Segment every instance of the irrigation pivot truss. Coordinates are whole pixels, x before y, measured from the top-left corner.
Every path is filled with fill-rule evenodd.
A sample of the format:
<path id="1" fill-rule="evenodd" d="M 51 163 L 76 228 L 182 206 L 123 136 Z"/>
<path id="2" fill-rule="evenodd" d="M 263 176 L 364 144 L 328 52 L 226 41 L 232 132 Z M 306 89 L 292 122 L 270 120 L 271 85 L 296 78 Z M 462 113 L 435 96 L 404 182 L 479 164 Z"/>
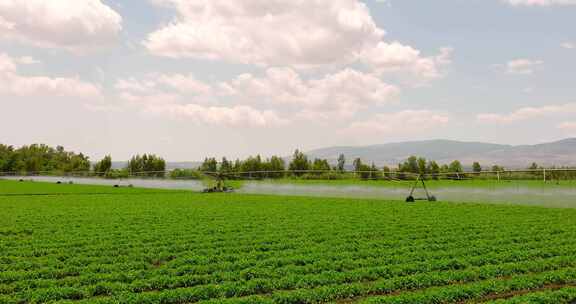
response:
<path id="1" fill-rule="evenodd" d="M 26 177 L 43 176 L 66 178 L 90 178 L 113 179 L 160 179 L 183 180 L 203 180 L 207 185 L 202 192 L 207 193 L 232 192 L 233 188 L 226 183 L 231 180 L 261 180 L 293 177 L 297 178 L 323 180 L 352 179 L 397 182 L 409 182 L 409 192 L 405 202 L 414 202 L 420 200 L 433 202 L 437 199 L 430 191 L 426 183 L 432 180 L 492 180 L 496 181 L 507 180 L 539 180 L 546 182 L 565 180 L 576 180 L 576 169 L 570 168 L 543 168 L 541 169 L 507 170 L 472 172 L 468 171 L 458 172 L 424 173 L 401 172 L 397 171 L 384 172 L 380 170 L 362 171 L 354 171 L 346 170 L 342 171 L 330 170 L 267 170 L 214 172 L 194 170 L 196 176 L 179 176 L 171 174 L 177 171 L 175 170 L 135 172 L 124 171 L 118 176 L 109 176 L 107 172 L 81 171 L 64 172 L 50 171 L 22 172 L 0 172 L 0 178 L 9 176 L 22 179 Z M 421 187 L 424 192 L 424 197 L 415 197 L 415 191 Z"/>

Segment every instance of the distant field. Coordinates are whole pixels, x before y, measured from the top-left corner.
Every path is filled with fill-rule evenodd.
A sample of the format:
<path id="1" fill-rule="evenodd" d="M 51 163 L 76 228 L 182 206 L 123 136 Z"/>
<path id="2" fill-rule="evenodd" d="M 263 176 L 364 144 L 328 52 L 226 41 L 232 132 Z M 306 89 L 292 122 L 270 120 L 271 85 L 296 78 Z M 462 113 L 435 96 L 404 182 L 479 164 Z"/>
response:
<path id="1" fill-rule="evenodd" d="M 128 187 L 126 185 L 116 188 L 112 186 L 87 185 L 71 184 L 64 182 L 61 184 L 42 182 L 37 182 L 26 180 L 22 182 L 10 180 L 0 180 L 0 195 L 20 195 L 31 194 L 35 195 L 48 194 L 125 194 L 136 193 L 159 192 L 166 192 L 166 190 L 152 189 L 140 189 Z"/>
<path id="2" fill-rule="evenodd" d="M 507 180 L 503 179 L 499 181 L 495 179 L 494 180 L 480 179 L 468 179 L 466 180 L 430 180 L 426 181 L 427 185 L 433 188 L 448 187 L 464 187 L 483 188 L 506 187 L 512 186 L 517 187 L 542 188 L 540 187 L 553 188 L 576 188 L 576 180 L 566 180 L 556 181 L 554 180 L 545 182 L 541 180 Z M 343 186 L 366 186 L 389 187 L 410 187 L 415 181 L 368 180 L 353 179 L 331 180 L 312 180 L 290 179 L 267 179 L 260 182 L 281 184 L 310 185 Z M 240 181 L 229 181 L 230 184 L 240 188 L 246 182 Z M 252 180 L 251 182 L 259 182 Z"/>
<path id="3" fill-rule="evenodd" d="M 0 181 L 1 193 L 20 193 L 16 196 L 0 196 L 0 303 L 326 303 L 463 303 L 467 302 L 552 303 L 570 303 L 576 300 L 576 210 L 547 208 L 472 204 L 428 203 L 409 205 L 404 203 L 362 199 L 338 199 L 231 194 L 204 195 L 196 193 L 89 186 L 24 183 Z M 25 193 L 70 193 L 69 195 L 25 196 Z"/>

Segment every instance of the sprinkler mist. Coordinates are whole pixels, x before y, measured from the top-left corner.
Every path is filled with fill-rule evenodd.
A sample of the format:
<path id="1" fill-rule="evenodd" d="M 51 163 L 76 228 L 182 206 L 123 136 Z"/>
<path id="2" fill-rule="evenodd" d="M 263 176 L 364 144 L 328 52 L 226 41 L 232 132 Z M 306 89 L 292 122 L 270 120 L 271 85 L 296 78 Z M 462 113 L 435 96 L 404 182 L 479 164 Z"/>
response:
<path id="1" fill-rule="evenodd" d="M 280 174 L 285 175 L 318 174 L 330 172 L 331 171 L 315 170 L 286 170 L 282 171 L 257 171 L 235 172 L 201 172 L 206 178 L 208 185 L 205 189 L 202 190 L 202 193 L 225 193 L 234 192 L 234 187 L 228 186 L 226 182 L 233 179 L 241 179 L 245 180 L 260 179 L 267 176 L 272 176 Z M 405 202 L 411 203 L 418 201 L 426 201 L 433 202 L 437 201 L 437 198 L 431 194 L 426 185 L 426 179 L 424 175 L 420 174 L 412 174 L 416 176 L 416 180 L 410 188 L 410 192 Z M 378 180 L 401 181 L 400 179 L 389 177 L 369 177 L 365 180 Z M 421 187 L 425 190 L 425 197 L 414 197 L 416 190 Z M 367 172 L 354 171 L 348 172 L 346 171 L 341 173 L 355 175 Z M 403 175 L 410 175 L 407 173 L 403 173 Z"/>

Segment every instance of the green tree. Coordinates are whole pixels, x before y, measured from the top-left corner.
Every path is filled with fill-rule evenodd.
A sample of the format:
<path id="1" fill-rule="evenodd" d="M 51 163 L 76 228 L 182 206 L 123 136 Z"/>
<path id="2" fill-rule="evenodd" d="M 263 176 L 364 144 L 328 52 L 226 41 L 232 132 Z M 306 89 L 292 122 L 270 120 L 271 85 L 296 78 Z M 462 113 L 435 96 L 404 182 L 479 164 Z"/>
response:
<path id="1" fill-rule="evenodd" d="M 310 164 L 306 155 L 300 151 L 296 150 L 293 155 L 292 159 L 289 165 L 289 170 L 294 172 L 292 173 L 297 176 L 301 176 L 305 174 L 306 173 L 301 171 L 305 171 L 310 170 Z"/>
<path id="2" fill-rule="evenodd" d="M 227 157 L 223 157 L 221 162 L 220 165 L 219 171 L 222 173 L 229 173 L 233 171 L 233 166 L 232 162 L 229 161 L 225 158 Z"/>
<path id="3" fill-rule="evenodd" d="M 358 174 L 362 169 L 363 164 L 361 159 L 360 158 L 356 158 L 355 160 L 354 158 L 353 165 L 354 171 Z"/>
<path id="4" fill-rule="evenodd" d="M 199 168 L 199 171 L 211 173 L 214 173 L 218 171 L 218 163 L 216 159 L 217 158 L 208 158 L 207 156 Z"/>
<path id="5" fill-rule="evenodd" d="M 492 167 L 492 171 L 495 172 L 500 172 L 505 171 L 505 168 L 501 166 L 497 165 L 493 165 Z"/>
<path id="6" fill-rule="evenodd" d="M 98 162 L 93 166 L 93 170 L 95 174 L 101 176 L 105 176 L 109 174 L 112 168 L 112 160 L 110 155 L 106 155 L 102 160 Z"/>
<path id="7" fill-rule="evenodd" d="M 432 175 L 433 180 L 434 179 L 438 179 L 438 174 L 440 173 L 441 169 L 437 162 L 435 161 L 429 161 L 427 165 L 427 172 Z"/>
<path id="8" fill-rule="evenodd" d="M 268 177 L 275 178 L 280 178 L 284 177 L 285 172 L 285 160 L 280 157 L 276 156 L 272 156 L 267 162 L 266 170 L 271 171 L 271 172 Z"/>
<path id="9" fill-rule="evenodd" d="M 461 164 L 460 161 L 456 160 L 449 164 L 449 172 L 454 174 L 449 175 L 451 176 L 449 177 L 460 179 L 464 177 L 461 173 L 463 172 L 463 169 Z"/>
<path id="10" fill-rule="evenodd" d="M 418 158 L 415 156 L 411 156 L 399 166 L 399 171 L 402 172 L 415 173 L 419 173 L 420 168 L 418 162 Z"/>
<path id="11" fill-rule="evenodd" d="M 379 172 L 373 163 L 371 167 L 370 165 L 364 164 L 360 158 L 356 158 L 353 163 L 355 173 L 359 178 L 364 179 L 374 178 L 377 172 L 378 173 Z"/>
<path id="12" fill-rule="evenodd" d="M 482 167 L 479 162 L 474 162 L 472 166 L 473 172 L 478 173 L 482 172 Z"/>
<path id="13" fill-rule="evenodd" d="M 248 173 L 247 177 L 254 178 L 264 178 L 266 173 L 260 172 L 265 170 L 267 168 L 265 168 L 260 155 L 254 156 L 256 157 L 251 156 L 242 162 L 241 169 L 242 172 Z"/>
<path id="14" fill-rule="evenodd" d="M 461 164 L 460 161 L 456 160 L 452 162 L 451 162 L 449 166 L 449 170 L 452 172 L 456 173 L 460 173 L 463 172 L 463 169 Z"/>
<path id="15" fill-rule="evenodd" d="M 416 173 L 422 174 L 426 174 L 427 172 L 427 160 L 424 158 L 421 157 L 417 159 L 418 172 Z"/>
<path id="16" fill-rule="evenodd" d="M 6 172 L 13 171 L 14 169 L 15 158 L 16 156 L 14 151 L 14 147 L 1 144 L 0 144 L 0 172 Z"/>
<path id="17" fill-rule="evenodd" d="M 130 175 L 154 177 L 161 177 L 165 176 L 165 172 L 166 164 L 164 159 L 153 154 L 145 154 L 141 155 L 135 155 L 130 159 L 126 168 Z"/>
<path id="18" fill-rule="evenodd" d="M 384 166 L 382 169 L 383 175 L 384 177 L 389 178 L 391 177 L 391 170 L 388 166 Z"/>
<path id="19" fill-rule="evenodd" d="M 345 169 L 345 167 L 346 159 L 344 154 L 340 154 L 337 161 L 337 170 L 339 173 L 343 173 Z"/>
<path id="20" fill-rule="evenodd" d="M 330 172 L 331 168 L 327 160 L 325 159 L 315 159 L 313 162 L 312 166 L 312 170 L 317 172 L 314 172 L 314 175 L 319 176 Z"/>

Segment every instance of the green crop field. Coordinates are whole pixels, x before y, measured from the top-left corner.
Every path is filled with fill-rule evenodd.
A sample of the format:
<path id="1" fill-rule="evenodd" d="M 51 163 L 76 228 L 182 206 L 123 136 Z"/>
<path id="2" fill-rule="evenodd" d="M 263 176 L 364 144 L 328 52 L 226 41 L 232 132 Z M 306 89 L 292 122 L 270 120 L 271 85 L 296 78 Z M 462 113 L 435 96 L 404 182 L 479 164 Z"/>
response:
<path id="1" fill-rule="evenodd" d="M 549 180 L 545 182 L 541 180 L 508 180 L 504 179 L 500 180 L 492 179 L 466 179 L 462 180 L 427 180 L 426 183 L 429 188 L 457 188 L 461 187 L 468 188 L 507 188 L 512 187 L 535 188 L 557 189 L 576 188 L 576 180 Z M 342 186 L 363 186 L 386 187 L 403 187 L 408 188 L 413 185 L 416 181 L 402 180 L 387 180 L 383 179 L 379 180 L 343 179 L 329 180 L 292 179 L 277 179 L 251 180 L 250 183 L 264 183 L 284 185 L 284 184 L 299 185 L 315 185 L 341 187 Z M 246 181 L 227 181 L 233 187 L 240 188 Z"/>
<path id="2" fill-rule="evenodd" d="M 550 303 L 573 303 L 576 299 L 576 209 L 568 209 L 480 204 L 426 203 L 409 204 L 379 200 L 296 197 L 230 194 L 199 194 L 190 192 L 0 181 L 0 303 L 336 303 L 465 303 L 469 302 Z"/>
<path id="3" fill-rule="evenodd" d="M 117 188 L 109 186 L 66 184 L 68 183 L 59 184 L 43 182 L 32 182 L 28 180 L 23 182 L 7 180 L 0 180 L 0 196 L 53 195 L 72 195 L 74 194 L 81 195 L 125 194 L 133 194 L 162 193 L 166 193 L 166 190 L 156 189 L 138 189 L 125 186 Z M 174 191 L 170 191 L 170 193 L 174 193 Z"/>

